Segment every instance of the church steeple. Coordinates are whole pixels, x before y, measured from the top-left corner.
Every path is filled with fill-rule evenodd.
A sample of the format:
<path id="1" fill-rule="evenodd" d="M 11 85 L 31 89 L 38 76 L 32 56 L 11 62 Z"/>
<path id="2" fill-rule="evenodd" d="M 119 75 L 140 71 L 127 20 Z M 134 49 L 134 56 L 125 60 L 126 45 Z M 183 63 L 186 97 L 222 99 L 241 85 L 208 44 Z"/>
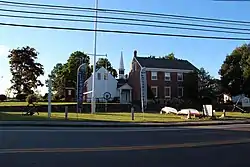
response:
<path id="1" fill-rule="evenodd" d="M 119 71 L 119 79 L 124 79 L 124 74 L 125 72 L 123 60 L 123 52 L 121 52 L 120 62 Z"/>

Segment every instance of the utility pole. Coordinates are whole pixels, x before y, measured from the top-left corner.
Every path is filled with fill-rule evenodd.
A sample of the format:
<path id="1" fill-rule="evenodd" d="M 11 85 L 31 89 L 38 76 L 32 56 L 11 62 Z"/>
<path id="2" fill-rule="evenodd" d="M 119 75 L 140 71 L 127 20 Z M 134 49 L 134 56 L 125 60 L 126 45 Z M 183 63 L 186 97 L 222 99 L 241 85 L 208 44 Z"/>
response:
<path id="1" fill-rule="evenodd" d="M 98 0 L 95 0 L 95 17 L 94 32 L 94 51 L 93 66 L 93 71 L 92 86 L 92 91 L 91 106 L 91 113 L 94 114 L 95 112 L 96 107 L 95 100 L 95 87 L 96 71 L 96 53 L 97 37 L 97 24 L 98 10 L 97 12 L 98 6 Z"/>

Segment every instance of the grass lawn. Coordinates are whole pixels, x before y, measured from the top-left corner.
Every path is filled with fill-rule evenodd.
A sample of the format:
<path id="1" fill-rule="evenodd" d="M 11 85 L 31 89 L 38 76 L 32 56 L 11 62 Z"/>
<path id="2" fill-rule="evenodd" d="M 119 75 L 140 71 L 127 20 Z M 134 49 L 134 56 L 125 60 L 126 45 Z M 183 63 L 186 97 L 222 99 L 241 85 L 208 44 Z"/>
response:
<path id="1" fill-rule="evenodd" d="M 76 113 L 69 113 L 68 118 L 73 121 L 75 120 L 84 121 L 108 121 L 127 122 L 174 122 L 187 121 L 184 116 L 179 116 L 170 114 L 168 115 L 162 114 L 164 115 L 157 114 L 145 113 L 144 115 L 141 113 L 135 113 L 135 120 L 133 121 L 131 119 L 131 114 L 129 113 L 106 113 L 86 114 L 78 114 L 78 118 Z M 11 112 L 7 113 L 0 113 L 0 120 L 47 120 L 47 113 L 39 113 L 39 115 L 29 116 L 22 116 L 20 112 Z M 52 115 L 51 119 L 54 120 L 64 120 L 64 113 L 52 113 Z M 192 121 L 197 120 L 198 122 L 198 119 L 192 119 Z"/>
<path id="2" fill-rule="evenodd" d="M 69 113 L 68 115 L 68 119 L 72 121 L 108 121 L 127 122 L 173 122 L 194 121 L 200 121 L 209 120 L 209 118 L 201 118 L 203 119 L 195 118 L 187 120 L 186 116 L 182 116 L 171 114 L 162 114 L 162 115 L 158 113 L 144 113 L 146 114 L 139 113 L 135 113 L 135 120 L 133 121 L 131 119 L 131 114 L 129 113 L 107 113 L 85 114 L 79 114 L 73 113 Z M 22 117 L 21 112 L 4 112 L 0 113 L 0 121 L 3 120 L 47 120 L 48 114 L 46 113 L 39 113 L 39 115 L 35 114 L 34 116 L 23 116 Z M 220 115 L 221 117 L 222 112 L 216 112 L 216 116 L 218 120 L 233 119 L 239 119 L 250 118 L 250 113 L 230 112 L 226 113 L 227 117 L 225 118 L 219 119 Z M 64 113 L 53 113 L 52 111 L 52 115 L 51 120 L 64 120 Z"/>
<path id="3" fill-rule="evenodd" d="M 0 102 L 0 107 L 3 106 L 27 106 L 28 103 L 26 102 Z M 77 104 L 73 102 L 52 102 L 52 105 L 62 105 L 73 104 Z M 39 102 L 37 103 L 35 104 L 37 105 L 48 105 L 48 102 Z"/>
<path id="4" fill-rule="evenodd" d="M 3 106 L 27 106 L 28 103 L 26 102 L 0 102 L 0 107 Z M 76 102 L 53 102 L 50 104 L 55 105 L 65 105 L 76 104 Z M 37 105 L 48 105 L 48 102 L 39 102 L 37 103 L 35 104 Z M 110 104 L 118 104 L 116 103 L 107 103 Z M 85 104 L 89 104 L 87 103 L 82 103 Z M 101 103 L 104 104 L 106 103 Z"/>

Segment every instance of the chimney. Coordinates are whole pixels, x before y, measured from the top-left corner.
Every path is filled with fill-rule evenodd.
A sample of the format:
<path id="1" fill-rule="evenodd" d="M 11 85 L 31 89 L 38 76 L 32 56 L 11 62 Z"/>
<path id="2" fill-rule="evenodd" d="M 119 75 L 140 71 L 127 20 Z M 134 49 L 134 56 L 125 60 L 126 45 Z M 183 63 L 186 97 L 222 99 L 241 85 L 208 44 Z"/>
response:
<path id="1" fill-rule="evenodd" d="M 137 50 L 134 50 L 134 57 L 137 57 Z"/>

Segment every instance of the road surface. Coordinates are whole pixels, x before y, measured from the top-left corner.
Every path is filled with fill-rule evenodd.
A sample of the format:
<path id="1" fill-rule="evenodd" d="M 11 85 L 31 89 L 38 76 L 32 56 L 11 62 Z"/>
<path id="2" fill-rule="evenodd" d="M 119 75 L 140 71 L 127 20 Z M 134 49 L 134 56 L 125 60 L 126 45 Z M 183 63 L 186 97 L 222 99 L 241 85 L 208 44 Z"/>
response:
<path id="1" fill-rule="evenodd" d="M 243 166 L 250 167 L 250 125 L 228 125 L 226 126 L 190 127 L 172 128 L 69 128 L 63 127 L 59 128 L 53 127 L 0 127 L 0 166 L 5 166 L 12 167 L 16 166 L 33 167 L 84 167 L 108 166 L 121 167 L 179 167 L 188 166 L 197 167 L 210 167 L 214 166 L 227 167 Z"/>

